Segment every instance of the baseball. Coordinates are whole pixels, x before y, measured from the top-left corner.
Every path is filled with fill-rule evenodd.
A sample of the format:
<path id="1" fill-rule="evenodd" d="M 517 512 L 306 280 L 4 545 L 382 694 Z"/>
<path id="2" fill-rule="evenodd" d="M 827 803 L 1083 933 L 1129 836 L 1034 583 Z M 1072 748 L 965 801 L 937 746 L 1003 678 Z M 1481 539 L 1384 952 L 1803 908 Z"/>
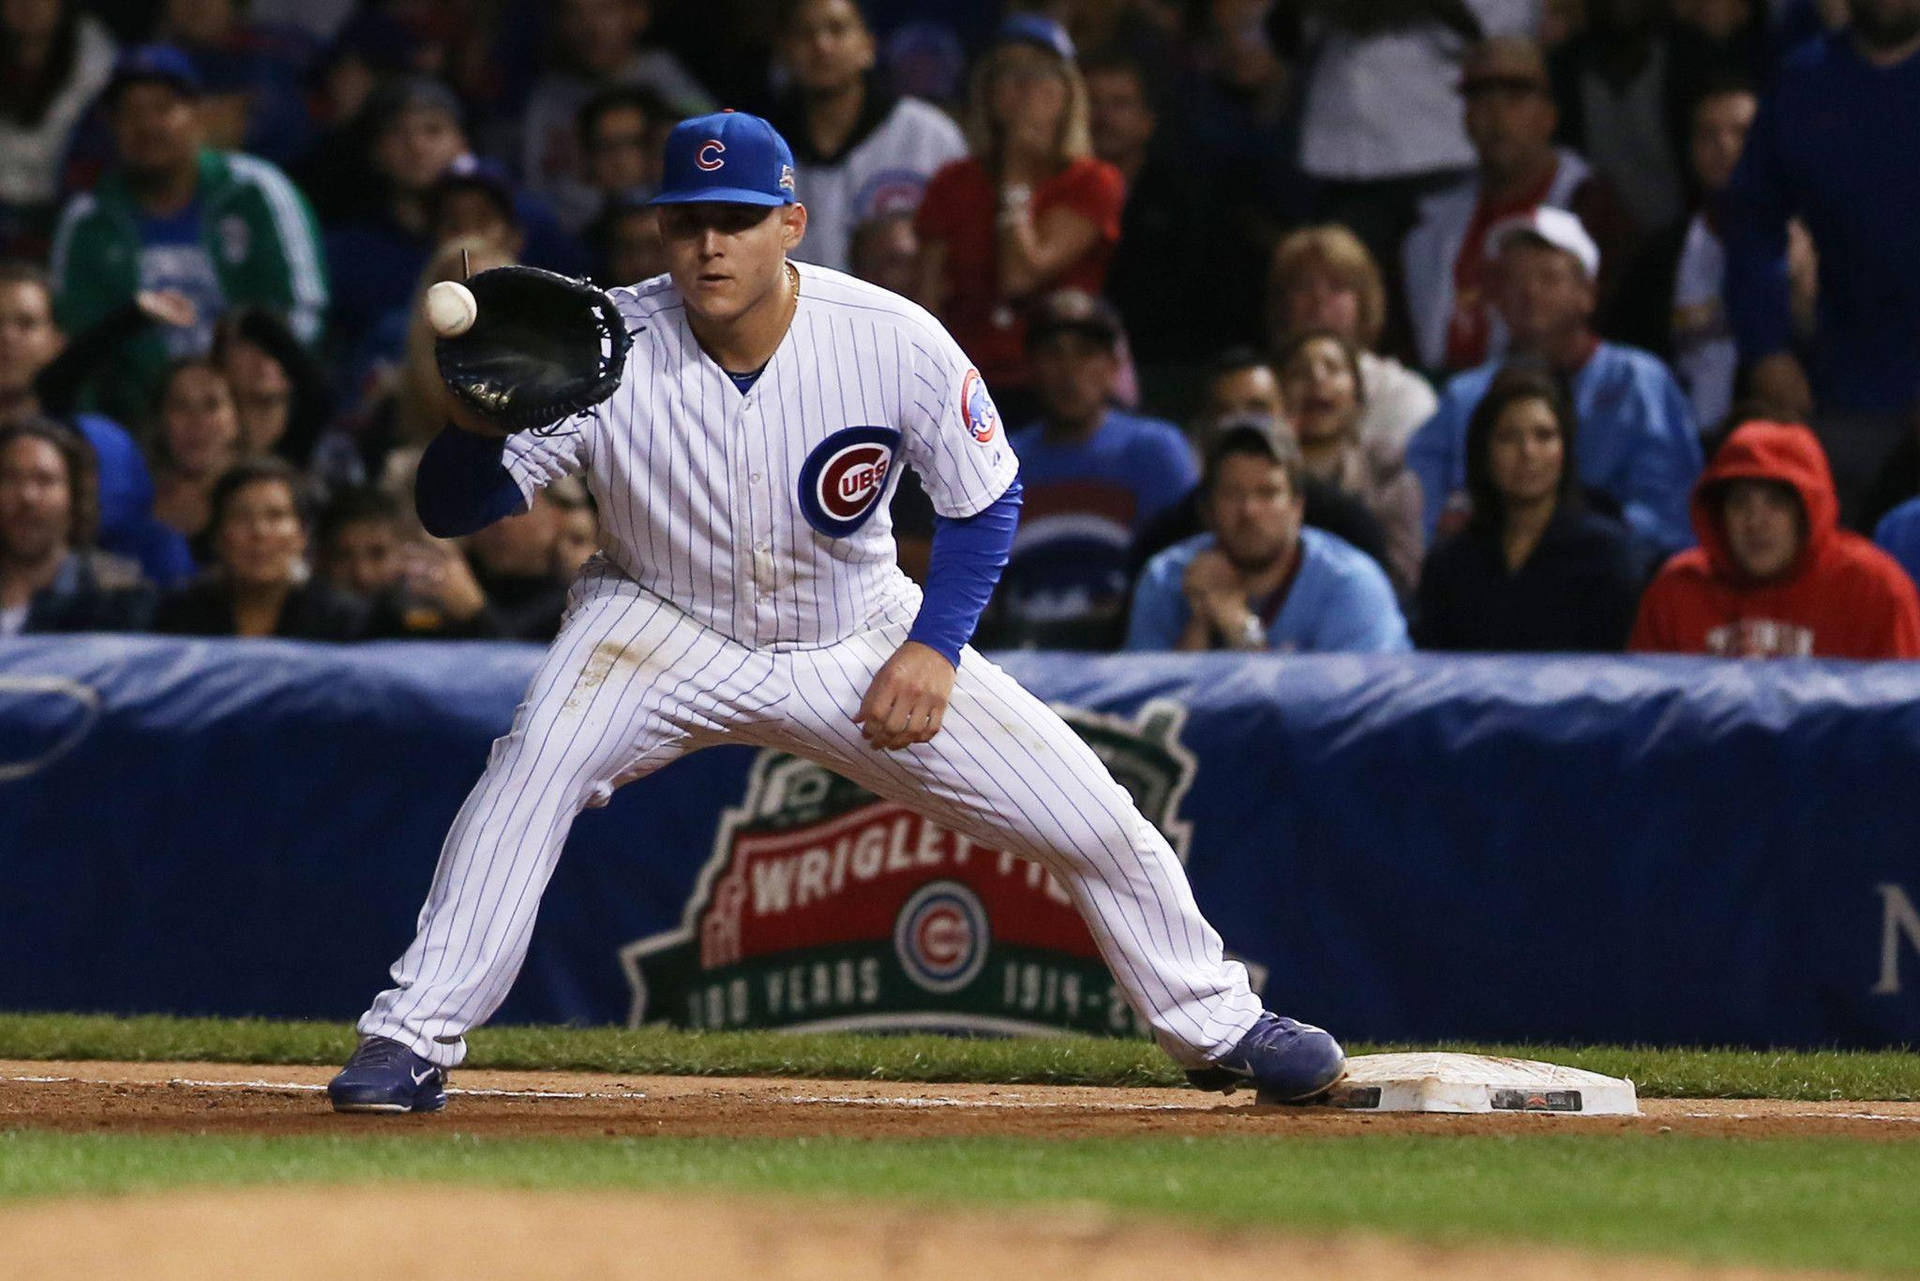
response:
<path id="1" fill-rule="evenodd" d="M 433 329 L 439 336 L 451 338 L 466 332 L 477 318 L 477 303 L 471 291 L 463 284 L 452 281 L 441 281 L 432 285 L 425 295 L 425 316 Z"/>

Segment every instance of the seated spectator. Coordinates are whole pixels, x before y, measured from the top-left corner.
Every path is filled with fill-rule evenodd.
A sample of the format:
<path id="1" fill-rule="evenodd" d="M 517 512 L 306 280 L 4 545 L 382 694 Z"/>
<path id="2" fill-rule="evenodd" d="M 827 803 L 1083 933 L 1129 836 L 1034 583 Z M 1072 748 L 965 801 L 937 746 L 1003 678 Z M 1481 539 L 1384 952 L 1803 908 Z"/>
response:
<path id="1" fill-rule="evenodd" d="M 1479 365 L 1505 351 L 1509 338 L 1494 305 L 1496 284 L 1491 278 L 1500 249 L 1492 230 L 1510 220 L 1545 206 L 1574 212 L 1599 243 L 1593 277 L 1604 284 L 1629 253 L 1635 233 L 1604 180 L 1578 155 L 1551 143 L 1558 118 L 1542 53 L 1530 39 L 1506 36 L 1483 43 L 1469 55 L 1461 77 L 1467 129 L 1479 161 L 1476 175 L 1421 202 L 1419 221 L 1403 243 L 1404 288 L 1418 359 L 1429 370 L 1457 371 Z"/>
<path id="2" fill-rule="evenodd" d="M 1585 509 L 1577 479 L 1574 418 L 1557 380 L 1540 371 L 1515 368 L 1498 377 L 1473 412 L 1466 439 L 1468 485 L 1473 506 L 1466 528 L 1437 545 L 1427 558 L 1420 580 L 1416 635 L 1423 649 L 1492 651 L 1618 651 L 1625 646 L 1646 574 L 1622 524 Z"/>
<path id="3" fill-rule="evenodd" d="M 602 224 L 612 212 L 627 205 L 642 204 L 657 192 L 661 179 L 665 136 L 680 118 L 657 94 L 645 88 L 620 86 L 598 93 L 581 107 L 578 118 L 579 141 L 584 156 L 581 192 L 556 209 L 566 226 L 581 233 L 592 249 L 605 239 Z"/>
<path id="4" fill-rule="evenodd" d="M 209 552 L 204 539 L 212 524 L 214 493 L 222 476 L 245 455 L 242 431 L 231 388 L 219 370 L 206 357 L 177 361 L 165 376 L 148 445 L 154 464 L 155 496 L 153 508 L 157 521 L 191 549 L 194 562 L 204 564 Z"/>
<path id="5" fill-rule="evenodd" d="M 1375 562 L 1333 536 L 1304 526 L 1299 484 L 1306 464 L 1290 437 L 1245 426 L 1223 433 L 1214 445 L 1206 467 L 1205 502 L 1209 531 L 1169 548 L 1152 558 L 1135 589 L 1126 643 L 1128 650 L 1268 650 L 1302 652 L 1400 652 L 1409 648 L 1407 630 L 1389 582 Z"/>
<path id="6" fill-rule="evenodd" d="M 1021 464 L 1023 495 L 1020 533 L 996 595 L 989 633 L 1001 642 L 1079 649 L 1110 648 L 1118 642 L 1123 624 L 1130 544 L 1148 524 L 1187 494 L 1198 479 L 1193 457 L 1178 428 L 1165 421 L 1134 415 L 1112 407 L 1122 335 L 1117 315 L 1106 301 L 1075 291 L 1061 291 L 1049 297 L 1034 313 L 1027 335 L 1042 409 L 1041 419 L 1009 437 Z"/>
<path id="7" fill-rule="evenodd" d="M 1117 168 L 1126 186 L 1118 240 L 1105 289 L 1123 317 L 1134 354 L 1144 366 L 1195 363 L 1233 342 L 1253 300 L 1247 297 L 1259 256 L 1233 253 L 1242 238 L 1227 231 L 1207 173 L 1197 170 L 1180 137 L 1163 124 L 1142 66 L 1121 53 L 1093 54 L 1082 62 L 1090 103 L 1090 136 L 1095 156 Z"/>
<path id="8" fill-rule="evenodd" d="M 865 221 L 854 227 L 849 248 L 848 272 L 859 278 L 910 298 L 916 288 L 919 245 L 912 214 L 893 213 Z"/>
<path id="9" fill-rule="evenodd" d="M 348 641 L 361 637 L 366 616 L 362 604 L 309 575 L 307 561 L 309 522 L 303 478 L 281 459 L 263 458 L 240 462 L 219 477 L 210 499 L 211 573 L 163 597 L 154 618 L 154 630 L 166 634 Z"/>
<path id="10" fill-rule="evenodd" d="M 795 257 L 839 270 L 849 270 L 851 235 L 860 222 L 892 214 L 912 215 L 918 208 L 928 180 L 938 169 L 967 155 L 966 141 L 959 128 L 938 107 L 891 92 L 875 74 L 876 42 L 855 0 L 801 0 L 787 8 L 780 43 L 793 82 L 771 117 L 794 151 L 797 189 L 809 212 L 808 232 Z"/>
<path id="11" fill-rule="evenodd" d="M 1512 340 L 1513 357 L 1538 360 L 1569 383 L 1579 426 L 1578 474 L 1583 487 L 1604 494 L 1622 509 L 1632 531 L 1654 552 L 1686 546 L 1693 538 L 1687 519 L 1687 495 L 1701 467 L 1700 445 L 1688 402 L 1666 367 L 1648 353 L 1598 340 L 1590 330 L 1599 253 L 1576 217 L 1562 210 L 1542 208 L 1499 229 L 1499 309 Z M 1470 415 L 1501 366 L 1495 362 L 1454 377 L 1446 386 L 1438 411 L 1409 444 L 1407 462 L 1420 480 L 1429 539 L 1437 526 L 1450 533 L 1465 515 L 1465 434 Z"/>
<path id="12" fill-rule="evenodd" d="M 1278 378 L 1271 365 L 1252 348 L 1231 348 L 1217 356 L 1201 389 L 1201 414 L 1188 433 L 1198 455 L 1204 456 L 1219 436 L 1236 427 L 1252 425 L 1268 432 L 1292 435 Z M 1386 568 L 1387 544 L 1385 530 L 1363 502 L 1308 472 L 1301 477 L 1305 524 L 1336 535 Z M 1147 526 L 1135 540 L 1129 560 L 1134 577 L 1154 554 L 1203 531 L 1202 496 L 1197 486 Z"/>
<path id="13" fill-rule="evenodd" d="M 534 83 L 520 118 L 517 175 L 525 189 L 582 223 L 594 210 L 582 204 L 585 167 L 579 150 L 578 115 L 584 104 L 599 92 L 618 86 L 646 87 L 683 117 L 712 112 L 717 104 L 670 50 L 642 45 L 655 6 L 630 0 L 561 0 L 554 10 L 550 64 Z"/>
<path id="14" fill-rule="evenodd" d="M 392 81 L 373 96 L 366 109 L 373 124 L 373 162 L 383 198 L 377 213 L 327 233 L 327 253 L 336 270 L 336 348 L 354 353 L 358 375 L 368 365 L 396 357 L 403 343 L 412 285 L 441 241 L 434 225 L 435 199 L 443 179 L 457 168 L 474 169 L 459 102 L 449 88 L 431 77 L 413 76 Z M 525 238 L 525 260 L 534 265 L 576 274 L 585 269 L 584 250 L 561 229 L 549 207 L 520 193 L 513 198 L 513 213 Z M 496 169 L 487 181 L 500 182 Z"/>
<path id="15" fill-rule="evenodd" d="M 116 45 L 103 24 L 72 0 L 0 5 L 0 256 L 41 257 L 46 251 L 60 194 L 61 165 L 69 137 L 113 72 Z"/>
<path id="16" fill-rule="evenodd" d="M 1692 515 L 1701 545 L 1676 556 L 1665 565 L 1643 597 L 1631 641 L 1632 649 L 1735 657 L 1920 658 L 1920 595 L 1896 561 L 1864 538 L 1838 527 L 1838 501 L 1824 452 L 1814 434 L 1803 426 L 1751 421 L 1736 430 L 1721 447 L 1693 492 Z"/>
<path id="17" fill-rule="evenodd" d="M 1875 530 L 1874 543 L 1897 561 L 1915 583 L 1920 585 L 1920 496 L 1897 506 L 1880 519 Z"/>
<path id="18" fill-rule="evenodd" d="M 504 171 L 495 163 L 470 155 L 462 155 L 442 175 L 429 195 L 429 224 L 435 246 L 463 237 L 487 240 L 511 257 L 520 258 L 525 246 L 525 231 L 519 216 L 513 189 Z"/>
<path id="19" fill-rule="evenodd" d="M 467 561 L 456 543 L 409 534 L 407 517 L 397 498 L 376 488 L 343 490 L 325 509 L 317 533 L 319 575 L 333 587 L 361 598 L 370 607 L 364 633 L 367 639 L 471 639 L 500 637 L 503 633 Z"/>
<path id="20" fill-rule="evenodd" d="M 303 471 L 314 463 L 316 447 L 332 415 L 332 400 L 324 368 L 273 313 L 253 308 L 240 308 L 225 316 L 216 327 L 211 357 L 230 387 L 241 429 L 241 453 L 246 456 L 277 455 Z"/>
<path id="21" fill-rule="evenodd" d="M 944 167 L 932 177 L 915 223 L 922 244 L 917 299 L 938 317 L 974 360 L 1004 411 L 1018 420 L 1033 380 L 1026 359 L 1024 307 L 1059 287 L 1099 294 L 1120 232 L 1124 185 L 1117 170 L 1089 154 L 1086 88 L 1074 66 L 1072 45 L 1059 25 L 1032 13 L 1010 17 L 972 75 L 968 127 L 972 156 Z"/>
<path id="22" fill-rule="evenodd" d="M 557 636 L 566 604 L 569 580 L 560 571 L 561 508 L 545 490 L 539 491 L 528 510 L 497 521 L 467 537 L 467 549 L 474 577 L 483 592 L 498 635 L 511 639 L 546 642 Z"/>
<path id="23" fill-rule="evenodd" d="M 1310 330 L 1331 330 L 1359 350 L 1362 414 L 1358 430 L 1363 447 L 1383 464 L 1398 463 L 1413 432 L 1431 416 L 1438 403 L 1430 383 L 1397 361 L 1374 352 L 1386 324 L 1387 295 L 1379 268 L 1359 238 L 1341 225 L 1324 225 L 1293 232 L 1279 243 L 1273 256 L 1267 286 L 1267 338 L 1270 351 L 1279 352 L 1295 337 Z"/>
<path id="24" fill-rule="evenodd" d="M 178 47 L 190 58 L 206 90 L 201 110 L 211 144 L 219 148 L 246 150 L 284 165 L 297 158 L 311 141 L 315 129 L 306 103 L 306 77 L 319 52 L 319 40 L 297 28 L 254 22 L 247 5 L 232 0 L 163 0 L 156 38 Z"/>
<path id="25" fill-rule="evenodd" d="M 1670 364 L 1692 402 L 1697 424 L 1718 424 L 1733 409 L 1739 358 L 1723 300 L 1726 256 L 1715 206 L 1730 181 L 1758 107 L 1755 91 L 1741 83 L 1727 83 L 1712 87 L 1690 112 L 1689 167 L 1699 197 L 1697 208 L 1650 238 L 1624 273 L 1604 328 L 1611 338 L 1646 349 Z M 1810 244 L 1802 235 L 1795 268 L 1797 290 L 1811 309 L 1812 265 Z"/>
<path id="26" fill-rule="evenodd" d="M 1308 331 L 1295 338 L 1281 356 L 1279 374 L 1287 416 L 1310 475 L 1364 504 L 1386 533 L 1389 575 L 1401 593 L 1410 594 L 1417 580 L 1425 543 L 1420 484 L 1398 455 L 1384 463 L 1364 448 L 1358 431 L 1362 407 L 1358 351 L 1334 331 Z"/>
<path id="27" fill-rule="evenodd" d="M 317 341 L 328 299 L 324 260 L 306 200 L 278 168 L 254 156 L 207 148 L 199 115 L 200 81 L 184 54 L 165 46 L 146 46 L 125 54 L 104 96 L 118 161 L 92 192 L 78 195 L 65 207 L 51 260 L 58 313 L 65 331 L 80 334 L 146 292 L 173 291 L 193 303 L 194 323 L 147 331 L 125 343 L 109 377 L 94 381 L 100 408 L 124 421 L 148 405 L 168 360 L 206 352 L 215 322 L 230 306 L 251 304 L 279 312 L 302 343 Z"/>
<path id="28" fill-rule="evenodd" d="M 153 607 L 153 593 L 134 562 L 93 548 L 92 542 L 98 511 L 91 452 L 83 438 L 48 419 L 31 419 L 0 427 L 0 638 L 21 633 L 137 630 L 145 625 Z"/>
<path id="29" fill-rule="evenodd" d="M 596 258 L 596 279 L 610 285 L 634 284 L 667 272 L 667 261 L 655 209 L 643 203 L 620 200 L 612 202 L 590 230 L 590 248 Z"/>
<path id="30" fill-rule="evenodd" d="M 45 415 L 78 432 L 92 448 L 97 486 L 98 524 L 96 535 L 101 549 L 137 561 L 148 578 L 166 585 L 194 572 L 185 547 L 153 521 L 154 488 L 146 460 L 132 436 L 116 422 L 97 414 L 73 412 L 70 396 L 48 386 L 50 371 L 63 360 L 64 338 L 54 320 L 51 288 L 45 272 L 29 264 L 0 262 L 0 426 L 27 422 Z"/>

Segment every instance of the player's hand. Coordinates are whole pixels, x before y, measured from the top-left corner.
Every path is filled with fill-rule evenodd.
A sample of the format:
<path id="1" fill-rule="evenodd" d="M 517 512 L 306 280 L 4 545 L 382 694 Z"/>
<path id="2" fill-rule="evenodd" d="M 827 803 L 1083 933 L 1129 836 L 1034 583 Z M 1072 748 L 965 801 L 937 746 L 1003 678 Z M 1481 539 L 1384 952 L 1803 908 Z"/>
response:
<path id="1" fill-rule="evenodd" d="M 851 717 L 871 745 L 880 750 L 895 750 L 931 740 L 940 729 L 955 679 L 955 669 L 943 655 L 926 645 L 908 641 L 877 672 L 859 709 Z"/>

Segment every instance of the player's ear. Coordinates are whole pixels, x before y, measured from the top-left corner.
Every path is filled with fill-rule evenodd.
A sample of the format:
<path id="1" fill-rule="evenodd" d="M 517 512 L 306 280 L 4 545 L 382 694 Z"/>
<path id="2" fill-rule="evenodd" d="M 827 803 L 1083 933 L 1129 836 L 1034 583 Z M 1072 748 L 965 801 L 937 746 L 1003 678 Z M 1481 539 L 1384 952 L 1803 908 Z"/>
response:
<path id="1" fill-rule="evenodd" d="M 804 238 L 808 223 L 808 212 L 803 204 L 796 203 L 782 207 L 781 213 L 783 249 L 790 251 L 798 246 Z"/>

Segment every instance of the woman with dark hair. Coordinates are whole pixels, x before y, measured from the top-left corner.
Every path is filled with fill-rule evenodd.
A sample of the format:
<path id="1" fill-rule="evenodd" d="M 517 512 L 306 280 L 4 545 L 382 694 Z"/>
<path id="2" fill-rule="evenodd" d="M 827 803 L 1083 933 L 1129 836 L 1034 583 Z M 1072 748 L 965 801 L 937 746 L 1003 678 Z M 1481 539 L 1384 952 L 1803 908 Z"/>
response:
<path id="1" fill-rule="evenodd" d="M 59 206 L 61 167 L 70 135 L 111 75 L 115 58 L 115 44 L 102 23 L 69 0 L 7 0 L 0 8 L 0 256 L 39 256 Z"/>
<path id="2" fill-rule="evenodd" d="M 134 562 L 95 549 L 99 510 L 95 458 L 84 437 L 48 419 L 31 418 L 0 428 L 0 636 L 29 632 L 113 631 L 140 629 L 152 611 L 153 594 Z"/>
<path id="3" fill-rule="evenodd" d="M 307 563 L 311 518 L 303 476 L 283 460 L 269 457 L 241 461 L 221 475 L 211 492 L 210 536 L 213 566 L 207 575 L 162 599 L 154 621 L 155 630 L 171 634 L 346 641 L 360 638 L 365 624 L 363 604 L 312 578 Z"/>
<path id="4" fill-rule="evenodd" d="M 219 369 L 208 358 L 194 357 L 174 362 L 163 376 L 146 440 L 155 483 L 154 515 L 157 521 L 191 546 L 195 564 L 207 560 L 202 538 L 209 525 L 211 491 L 219 478 L 243 454 L 240 422 L 231 387 Z"/>
<path id="5" fill-rule="evenodd" d="M 1550 373 L 1528 367 L 1507 369 L 1498 375 L 1470 418 L 1465 444 L 1467 484 L 1473 507 L 1466 527 L 1437 545 L 1427 558 L 1420 585 L 1416 640 L 1425 649 L 1494 651 L 1619 651 L 1625 646 L 1648 569 L 1624 524 L 1587 509 L 1578 484 L 1575 451 L 1576 422 L 1561 385 Z"/>
<path id="6" fill-rule="evenodd" d="M 1012 428 L 1024 425 L 1019 410 L 1029 385 L 1023 310 L 1030 301 L 1068 287 L 1100 295 L 1120 232 L 1125 186 L 1118 170 L 1091 155 L 1088 95 L 1065 30 L 1039 14 L 1010 16 L 976 67 L 970 83 L 968 129 L 971 156 L 940 168 L 930 179 L 915 222 L 921 244 L 916 299 L 941 319 L 993 389 Z"/>
<path id="7" fill-rule="evenodd" d="M 278 315 L 257 307 L 241 307 L 227 313 L 215 326 L 211 358 L 225 376 L 231 390 L 241 428 L 242 450 L 249 458 L 273 454 L 306 471 L 314 464 L 315 447 L 332 416 L 333 400 L 325 370 Z"/>

